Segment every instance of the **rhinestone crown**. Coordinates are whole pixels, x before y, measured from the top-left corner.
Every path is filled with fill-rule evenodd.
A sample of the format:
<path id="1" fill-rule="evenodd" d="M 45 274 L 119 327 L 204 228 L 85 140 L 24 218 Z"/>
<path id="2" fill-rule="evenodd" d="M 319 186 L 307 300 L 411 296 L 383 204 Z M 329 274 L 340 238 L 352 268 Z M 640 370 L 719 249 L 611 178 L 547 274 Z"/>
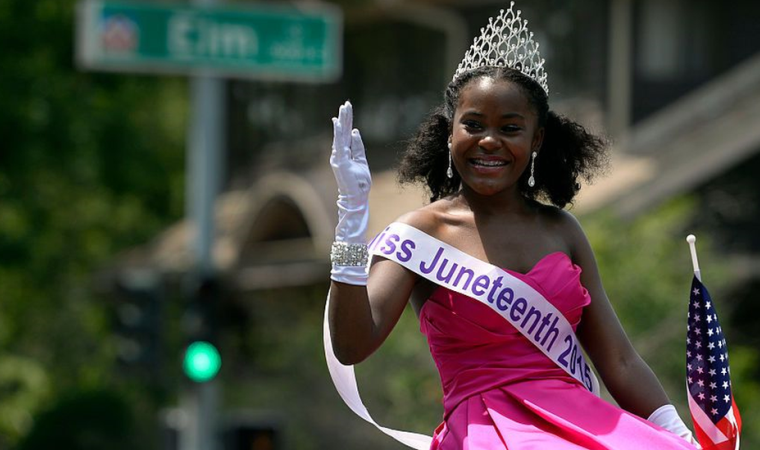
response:
<path id="1" fill-rule="evenodd" d="M 547 80 L 547 75 L 543 67 L 545 60 L 541 58 L 538 50 L 539 44 L 533 40 L 533 33 L 528 31 L 527 27 L 528 21 L 522 19 L 520 10 L 513 11 L 514 2 L 511 2 L 508 11 L 500 10 L 500 14 L 495 18 L 491 17 L 487 26 L 481 29 L 481 35 L 475 38 L 474 42 L 465 55 L 454 74 L 452 82 L 464 73 L 475 68 L 487 66 L 512 68 L 526 75 L 536 81 L 548 95 L 549 91 Z"/>

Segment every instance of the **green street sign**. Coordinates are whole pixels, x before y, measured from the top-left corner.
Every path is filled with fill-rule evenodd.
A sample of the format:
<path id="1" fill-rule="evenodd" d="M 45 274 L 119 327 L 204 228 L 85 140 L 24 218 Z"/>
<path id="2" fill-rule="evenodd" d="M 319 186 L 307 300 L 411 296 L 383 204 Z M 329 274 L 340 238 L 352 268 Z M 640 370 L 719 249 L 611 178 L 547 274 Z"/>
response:
<path id="1" fill-rule="evenodd" d="M 267 5 L 208 7 L 188 4 L 115 2 L 98 0 L 83 0 L 78 4 L 76 57 L 79 65 L 87 69 L 127 72 L 171 73 L 193 75 L 216 75 L 228 77 L 321 82 L 334 80 L 340 76 L 342 65 L 342 17 L 339 9 L 330 5 L 305 3 L 295 7 Z"/>

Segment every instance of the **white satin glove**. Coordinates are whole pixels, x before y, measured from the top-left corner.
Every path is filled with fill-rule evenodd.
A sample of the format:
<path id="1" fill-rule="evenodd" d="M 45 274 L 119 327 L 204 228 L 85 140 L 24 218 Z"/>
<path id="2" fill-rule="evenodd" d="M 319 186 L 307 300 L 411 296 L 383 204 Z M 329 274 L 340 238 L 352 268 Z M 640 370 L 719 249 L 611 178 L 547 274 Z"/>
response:
<path id="1" fill-rule="evenodd" d="M 679 436 L 697 447 L 701 449 L 701 447 L 680 417 L 672 404 L 667 404 L 660 407 L 651 414 L 647 420 Z"/>
<path id="2" fill-rule="evenodd" d="M 334 137 L 330 162 L 338 187 L 338 222 L 335 232 L 335 241 L 341 243 L 363 245 L 367 243 L 366 234 L 369 217 L 368 197 L 371 186 L 371 177 L 365 152 L 365 148 L 358 130 L 352 128 L 353 112 L 351 103 L 347 101 L 340 107 L 338 117 L 333 119 Z M 366 285 L 368 276 L 366 264 L 359 266 L 333 264 L 331 274 L 332 280 L 355 285 Z"/>

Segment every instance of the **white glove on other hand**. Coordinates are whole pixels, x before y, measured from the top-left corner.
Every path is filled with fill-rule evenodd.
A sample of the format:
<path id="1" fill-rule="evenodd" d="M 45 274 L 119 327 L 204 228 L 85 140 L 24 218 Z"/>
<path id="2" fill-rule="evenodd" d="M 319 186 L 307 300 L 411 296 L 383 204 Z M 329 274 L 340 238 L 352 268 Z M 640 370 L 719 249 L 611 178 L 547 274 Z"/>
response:
<path id="1" fill-rule="evenodd" d="M 371 186 L 371 177 L 365 152 L 365 148 L 358 130 L 352 128 L 353 116 L 352 105 L 347 101 L 340 107 L 338 117 L 332 119 L 333 123 L 334 135 L 330 162 L 338 187 L 338 222 L 335 232 L 335 241 L 351 244 L 367 244 L 366 233 L 368 225 L 369 215 L 368 197 Z M 331 278 L 336 281 L 357 285 L 366 285 L 367 276 L 367 266 L 346 266 L 332 265 Z"/>
<path id="2" fill-rule="evenodd" d="M 677 435 L 691 443 L 698 448 L 702 448 L 694 438 L 691 431 L 686 426 L 678 414 L 675 408 L 672 404 L 666 404 L 657 409 L 649 416 L 647 420 Z"/>

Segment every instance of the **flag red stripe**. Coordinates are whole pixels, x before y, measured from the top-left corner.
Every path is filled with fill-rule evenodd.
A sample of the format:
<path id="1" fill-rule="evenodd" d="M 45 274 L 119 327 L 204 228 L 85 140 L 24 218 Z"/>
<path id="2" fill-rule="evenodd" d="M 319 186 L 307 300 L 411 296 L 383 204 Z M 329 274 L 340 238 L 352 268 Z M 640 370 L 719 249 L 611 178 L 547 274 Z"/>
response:
<path id="1" fill-rule="evenodd" d="M 741 419 L 741 418 L 738 407 L 736 404 L 735 400 L 732 399 L 732 410 L 736 421 L 737 429 L 737 434 L 740 433 L 742 424 Z"/>

